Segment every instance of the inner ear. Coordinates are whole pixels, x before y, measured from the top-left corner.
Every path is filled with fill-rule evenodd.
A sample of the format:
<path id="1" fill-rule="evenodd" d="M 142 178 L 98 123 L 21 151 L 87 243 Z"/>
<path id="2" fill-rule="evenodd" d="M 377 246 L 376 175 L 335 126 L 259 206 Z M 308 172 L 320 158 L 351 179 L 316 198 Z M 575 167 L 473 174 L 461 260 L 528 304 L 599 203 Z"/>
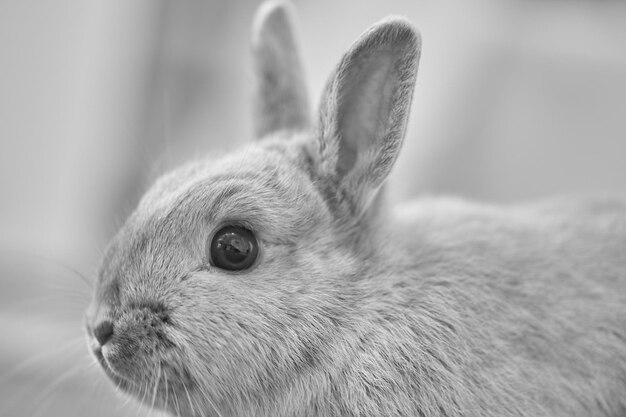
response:
<path id="1" fill-rule="evenodd" d="M 394 73 L 394 52 L 392 48 L 384 48 L 360 57 L 350 64 L 355 71 L 341 81 L 344 86 L 342 90 L 343 95 L 338 98 L 338 124 L 341 137 L 339 144 L 339 157 L 337 163 L 337 173 L 342 177 L 354 168 L 359 157 L 359 148 L 374 149 L 373 145 L 387 131 L 392 102 L 391 98 L 396 93 L 397 83 L 394 81 L 398 75 Z"/>
<path id="2" fill-rule="evenodd" d="M 376 24 L 366 31 L 353 45 L 343 57 L 326 86 L 320 104 L 317 144 L 319 158 L 317 174 L 323 180 L 325 189 L 332 190 L 330 198 L 333 202 L 349 207 L 350 215 L 360 215 L 366 210 L 391 170 L 402 144 L 414 87 L 420 48 L 420 34 L 403 18 L 390 17 Z"/>

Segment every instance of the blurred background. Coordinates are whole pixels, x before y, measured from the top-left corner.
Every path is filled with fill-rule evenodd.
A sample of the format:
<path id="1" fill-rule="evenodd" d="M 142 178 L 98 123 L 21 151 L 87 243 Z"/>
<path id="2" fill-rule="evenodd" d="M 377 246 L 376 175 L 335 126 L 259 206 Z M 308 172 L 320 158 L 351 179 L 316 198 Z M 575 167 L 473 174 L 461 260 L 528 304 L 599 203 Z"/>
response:
<path id="1" fill-rule="evenodd" d="M 134 206 L 142 193 L 157 175 L 190 157 L 231 149 L 250 140 L 252 78 L 249 51 L 250 25 L 259 1 L 205 0 L 59 0 L 52 2 L 2 0 L 0 20 L 0 416 L 107 416 L 146 415 L 146 411 L 117 394 L 88 357 L 80 324 L 92 288 L 74 270 L 92 280 L 105 244 Z M 613 191 L 626 192 L 626 2 L 604 0 L 377 0 L 361 1 L 294 0 L 298 10 L 300 38 L 313 99 L 317 99 L 325 79 L 351 42 L 369 25 L 390 13 L 406 15 L 423 33 L 423 49 L 410 125 L 403 152 L 390 182 L 392 198 L 398 201 L 424 194 L 453 194 L 491 202 L 523 202 L 558 194 Z"/>

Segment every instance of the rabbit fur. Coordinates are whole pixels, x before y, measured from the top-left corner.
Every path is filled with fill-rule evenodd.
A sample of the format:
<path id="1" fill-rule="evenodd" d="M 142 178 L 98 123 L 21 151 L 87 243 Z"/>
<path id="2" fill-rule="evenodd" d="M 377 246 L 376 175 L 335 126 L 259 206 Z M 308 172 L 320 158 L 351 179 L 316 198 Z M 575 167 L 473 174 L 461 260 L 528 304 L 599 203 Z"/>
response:
<path id="1" fill-rule="evenodd" d="M 618 198 L 566 198 L 529 206 L 499 207 L 471 203 L 458 199 L 423 198 L 397 207 L 386 206 L 383 184 L 400 150 L 413 93 L 421 45 L 419 33 L 403 18 L 389 17 L 368 29 L 343 56 L 323 93 L 317 119 L 312 121 L 288 3 L 268 2 L 261 7 L 254 25 L 253 48 L 258 85 L 255 101 L 256 142 L 225 157 L 194 161 L 162 177 L 146 194 L 106 251 L 85 323 L 90 349 L 115 385 L 146 404 L 182 416 L 448 416 L 626 416 L 626 201 Z M 217 228 L 230 223 L 243 225 L 257 235 L 260 257 L 250 270 L 230 273 L 213 266 L 208 260 L 207 243 Z M 109 342 L 98 343 L 94 331 L 103 320 L 113 323 Z"/>

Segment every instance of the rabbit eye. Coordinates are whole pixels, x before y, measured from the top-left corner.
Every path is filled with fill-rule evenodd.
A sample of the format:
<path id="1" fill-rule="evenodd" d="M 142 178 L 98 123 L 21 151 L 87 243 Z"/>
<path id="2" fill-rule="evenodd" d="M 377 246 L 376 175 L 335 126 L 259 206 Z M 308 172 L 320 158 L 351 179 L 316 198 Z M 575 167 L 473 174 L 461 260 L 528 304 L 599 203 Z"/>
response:
<path id="1" fill-rule="evenodd" d="M 253 233 L 249 230 L 243 227 L 237 226 L 227 226 L 217 231 L 213 237 L 210 246 L 210 264 L 222 269 L 232 271 L 238 271 L 250 268 L 254 263 L 258 255 L 258 243 Z"/>

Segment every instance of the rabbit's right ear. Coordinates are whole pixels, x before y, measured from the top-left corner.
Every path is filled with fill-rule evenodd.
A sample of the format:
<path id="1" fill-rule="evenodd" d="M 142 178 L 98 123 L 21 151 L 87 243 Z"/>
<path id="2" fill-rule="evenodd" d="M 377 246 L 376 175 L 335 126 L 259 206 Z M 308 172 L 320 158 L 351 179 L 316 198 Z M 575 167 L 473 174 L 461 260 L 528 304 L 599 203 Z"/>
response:
<path id="1" fill-rule="evenodd" d="M 421 46 L 421 39 L 419 34 L 405 18 L 390 17 L 373 26 L 358 39 L 344 56 L 327 84 L 320 104 L 317 146 L 315 153 L 318 181 L 331 205 L 340 210 L 338 214 L 343 220 L 350 219 L 357 221 L 368 208 L 391 170 L 402 144 L 414 89 Z"/>
<path id="2" fill-rule="evenodd" d="M 290 130 L 302 130 L 310 126 L 310 109 L 304 74 L 292 23 L 293 10 L 291 5 L 285 1 L 273 1 L 264 2 L 258 9 L 254 23 L 252 45 L 257 85 L 256 95 L 254 100 L 255 122 L 255 138 L 261 138 L 273 132 L 285 129 Z"/>

